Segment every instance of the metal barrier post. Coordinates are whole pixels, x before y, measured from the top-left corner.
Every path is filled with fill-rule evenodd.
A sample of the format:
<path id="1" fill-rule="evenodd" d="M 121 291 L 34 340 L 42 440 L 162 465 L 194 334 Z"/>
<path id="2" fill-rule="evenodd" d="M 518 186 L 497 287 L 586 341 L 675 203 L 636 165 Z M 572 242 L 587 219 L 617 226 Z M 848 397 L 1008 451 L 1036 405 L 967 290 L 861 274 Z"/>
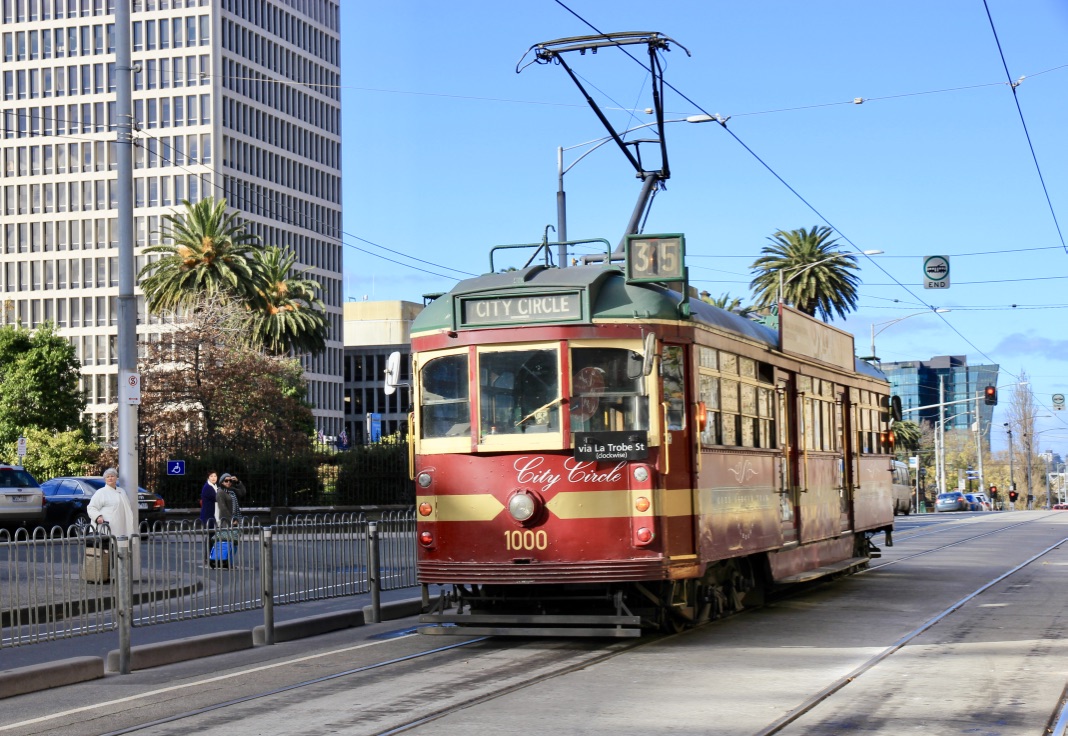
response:
<path id="1" fill-rule="evenodd" d="M 121 536 L 117 540 L 117 566 L 116 573 L 118 588 L 118 609 L 117 613 L 119 628 L 119 668 L 120 674 L 131 674 L 131 635 L 132 613 L 132 587 L 133 571 L 130 562 L 130 538 Z"/>
<path id="2" fill-rule="evenodd" d="M 424 583 L 420 586 L 421 588 L 421 603 L 423 611 L 429 610 L 430 602 L 429 585 Z"/>
<path id="3" fill-rule="evenodd" d="M 368 543 L 369 547 L 368 560 L 368 572 L 371 596 L 371 620 L 365 623 L 378 623 L 381 619 L 381 587 L 379 563 L 379 544 L 377 522 L 368 522 Z"/>
<path id="4" fill-rule="evenodd" d="M 272 530 L 269 526 L 263 529 L 261 550 L 262 592 L 264 619 L 264 643 L 272 646 L 275 642 L 273 603 L 273 553 Z"/>

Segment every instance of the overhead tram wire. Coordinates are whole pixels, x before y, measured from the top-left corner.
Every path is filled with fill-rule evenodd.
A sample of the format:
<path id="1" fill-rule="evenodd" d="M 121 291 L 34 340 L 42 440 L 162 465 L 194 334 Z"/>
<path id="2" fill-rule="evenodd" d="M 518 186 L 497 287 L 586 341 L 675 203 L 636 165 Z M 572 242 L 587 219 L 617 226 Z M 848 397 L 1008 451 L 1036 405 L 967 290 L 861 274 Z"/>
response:
<path id="1" fill-rule="evenodd" d="M 1068 247 L 1056 216 L 1034 147 L 1022 110 L 1016 89 L 1025 77 L 1021 77 L 1014 81 L 1009 71 L 1003 50 L 992 17 L 987 0 L 983 0 L 984 6 L 988 19 L 1010 87 L 1018 114 L 1031 154 L 1041 186 L 1063 249 L 1068 253 Z"/>
<path id="2" fill-rule="evenodd" d="M 334 238 L 323 234 L 324 238 L 335 240 L 340 244 L 371 256 L 408 268 L 442 278 L 450 279 L 455 277 L 435 272 L 390 258 L 347 242 L 342 238 Z M 380 245 L 360 236 L 341 230 L 342 235 L 352 238 L 381 249 L 424 264 L 443 269 L 467 276 L 477 276 L 475 274 L 451 267 L 404 254 L 385 246 Z M 191 169 L 184 165 L 175 164 L 171 158 L 164 158 L 161 151 L 160 157 L 173 167 L 199 177 L 200 172 Z M 173 150 L 173 146 L 167 144 L 159 137 L 143 130 L 137 132 L 158 142 L 161 146 Z M 221 177 L 227 176 L 210 165 L 197 163 L 196 166 L 205 168 Z M 287 210 L 292 214 L 293 208 L 287 206 L 273 197 L 269 196 L 270 201 L 283 209 Z M 225 194 L 223 187 L 218 184 L 212 184 L 213 188 Z M 285 224 L 293 225 L 296 223 L 291 219 L 280 220 Z M 322 221 L 310 218 L 315 224 L 324 225 Z"/>
<path id="3" fill-rule="evenodd" d="M 726 119 L 714 116 L 668 81 L 664 80 L 663 84 L 701 112 L 717 119 L 724 130 L 789 191 L 859 253 L 863 254 L 863 250 L 857 245 L 793 187 L 734 133 L 726 124 Z M 949 322 L 942 313 L 936 311 L 935 307 L 923 301 L 906 286 L 895 278 L 875 259 L 869 257 L 868 260 L 908 294 L 922 303 L 939 317 L 945 325 L 976 352 L 991 363 L 996 362 Z M 561 0 L 553 0 L 559 5 L 602 37 L 607 35 L 569 7 Z M 643 61 L 637 58 L 625 48 L 617 47 L 625 55 L 648 72 L 650 71 Z"/>

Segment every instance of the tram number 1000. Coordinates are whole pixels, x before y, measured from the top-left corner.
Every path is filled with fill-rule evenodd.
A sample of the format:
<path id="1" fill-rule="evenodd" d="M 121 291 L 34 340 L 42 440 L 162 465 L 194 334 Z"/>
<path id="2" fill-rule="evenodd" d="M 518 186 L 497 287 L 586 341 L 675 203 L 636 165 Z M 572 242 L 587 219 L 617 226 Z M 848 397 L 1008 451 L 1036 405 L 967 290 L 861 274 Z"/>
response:
<path id="1" fill-rule="evenodd" d="M 504 532 L 506 547 L 506 551 L 516 551 L 545 550 L 548 545 L 547 534 L 545 530 L 514 530 Z"/>

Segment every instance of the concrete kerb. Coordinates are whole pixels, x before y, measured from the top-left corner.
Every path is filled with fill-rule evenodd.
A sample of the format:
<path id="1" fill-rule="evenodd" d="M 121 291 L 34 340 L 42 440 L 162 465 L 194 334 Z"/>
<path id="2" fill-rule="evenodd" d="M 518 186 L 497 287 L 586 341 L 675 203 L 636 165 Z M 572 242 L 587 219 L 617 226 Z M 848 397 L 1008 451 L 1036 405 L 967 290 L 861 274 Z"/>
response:
<path id="1" fill-rule="evenodd" d="M 0 671 L 0 699 L 105 677 L 104 659 L 100 657 L 84 656 L 49 663 L 45 663 L 7 670 Z"/>
<path id="2" fill-rule="evenodd" d="M 99 657 L 79 657 L 8 670 L 0 672 L 0 699 L 100 678 L 119 671 L 119 649 L 109 651 L 106 661 Z M 131 647 L 131 670 L 143 669 L 247 649 L 262 645 L 265 637 L 263 626 L 250 630 L 227 631 Z M 275 624 L 275 642 L 290 641 L 367 624 L 372 617 L 371 606 L 364 606 L 361 610 L 311 616 Z M 381 604 L 381 620 L 386 621 L 413 616 L 422 612 L 422 599 L 416 598 Z"/>

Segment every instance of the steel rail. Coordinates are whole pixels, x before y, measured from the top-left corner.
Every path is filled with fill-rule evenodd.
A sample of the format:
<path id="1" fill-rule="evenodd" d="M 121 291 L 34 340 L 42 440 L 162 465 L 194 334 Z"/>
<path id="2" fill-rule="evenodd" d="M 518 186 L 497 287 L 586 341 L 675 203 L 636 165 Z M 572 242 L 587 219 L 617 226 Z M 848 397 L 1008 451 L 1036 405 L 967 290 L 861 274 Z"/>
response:
<path id="1" fill-rule="evenodd" d="M 921 626 L 905 635 L 852 671 L 821 690 L 784 716 L 758 732 L 755 736 L 772 736 L 800 718 L 815 709 L 818 705 L 879 664 L 978 596 L 1068 542 L 1068 536 L 1059 541 L 983 585 L 925 622 Z"/>

